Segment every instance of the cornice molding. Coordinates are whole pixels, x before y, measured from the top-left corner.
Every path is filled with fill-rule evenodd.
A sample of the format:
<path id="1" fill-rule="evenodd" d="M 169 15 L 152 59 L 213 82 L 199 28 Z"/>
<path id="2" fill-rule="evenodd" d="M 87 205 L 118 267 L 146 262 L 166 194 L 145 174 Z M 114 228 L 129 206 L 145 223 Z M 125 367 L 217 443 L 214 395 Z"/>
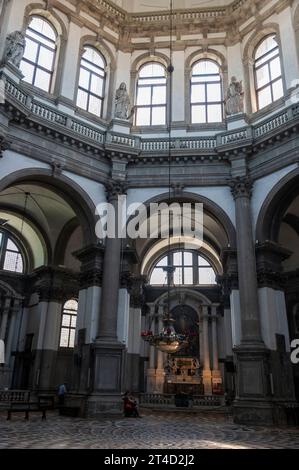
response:
<path id="1" fill-rule="evenodd" d="M 173 11 L 173 16 L 176 26 L 176 42 L 179 41 L 180 50 L 190 46 L 201 46 L 205 44 L 224 44 L 228 46 L 233 45 L 259 26 L 272 15 L 279 13 L 292 4 L 292 0 L 279 0 L 273 5 L 271 0 L 235 0 L 229 6 L 209 8 L 196 8 L 185 10 L 181 9 Z M 137 48 L 147 49 L 152 48 L 152 41 L 136 44 L 131 39 L 144 37 L 149 38 L 169 36 L 170 18 L 169 11 L 159 11 L 135 13 L 129 13 L 107 0 L 81 0 L 78 5 L 77 0 L 69 0 L 76 8 L 76 13 L 60 0 L 51 0 L 52 7 L 61 11 L 81 27 L 86 27 L 98 35 L 100 30 L 101 37 L 107 39 L 120 50 L 129 52 Z M 196 34 L 200 31 L 203 35 L 203 40 L 181 40 L 182 36 Z M 209 38 L 207 33 L 221 33 L 226 33 L 226 37 L 220 38 Z M 158 48 L 165 47 L 165 41 L 156 41 L 153 47 Z M 253 20 L 249 25 L 245 25 L 251 17 Z"/>

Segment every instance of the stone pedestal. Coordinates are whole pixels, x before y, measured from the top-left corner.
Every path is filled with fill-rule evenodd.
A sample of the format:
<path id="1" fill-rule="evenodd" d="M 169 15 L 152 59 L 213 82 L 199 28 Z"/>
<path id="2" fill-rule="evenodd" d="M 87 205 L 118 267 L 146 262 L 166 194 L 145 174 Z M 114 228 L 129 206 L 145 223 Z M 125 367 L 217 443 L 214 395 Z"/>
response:
<path id="1" fill-rule="evenodd" d="M 121 414 L 123 410 L 121 395 L 124 392 L 123 387 L 124 379 L 123 374 L 125 359 L 125 346 L 117 342 L 111 342 L 97 341 L 94 345 L 94 364 L 93 391 L 87 401 L 86 410 L 86 416 L 91 417 L 99 416 L 105 414 L 109 415 L 114 414 Z"/>
<path id="2" fill-rule="evenodd" d="M 254 345 L 242 345 L 234 350 L 237 361 L 237 384 L 236 382 L 237 394 L 234 403 L 234 420 L 238 423 L 247 423 L 268 425 L 274 422 L 273 406 L 271 398 L 270 378 L 268 360 L 269 351 L 258 344 Z"/>
<path id="3" fill-rule="evenodd" d="M 245 127 L 248 126 L 248 120 L 246 114 L 242 113 L 237 113 L 226 118 L 228 131 L 240 129 Z"/>

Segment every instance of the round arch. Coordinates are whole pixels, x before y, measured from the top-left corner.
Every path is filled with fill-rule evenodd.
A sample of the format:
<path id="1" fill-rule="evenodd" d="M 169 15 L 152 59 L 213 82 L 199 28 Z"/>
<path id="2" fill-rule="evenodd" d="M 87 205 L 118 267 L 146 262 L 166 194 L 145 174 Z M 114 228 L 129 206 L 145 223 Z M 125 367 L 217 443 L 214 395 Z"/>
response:
<path id="1" fill-rule="evenodd" d="M 26 182 L 33 182 L 47 186 L 49 189 L 54 188 L 58 195 L 62 195 L 65 200 L 73 210 L 77 216 L 82 228 L 84 244 L 89 245 L 94 243 L 97 241 L 94 228 L 95 226 L 95 205 L 86 193 L 81 189 L 79 185 L 65 175 L 58 175 L 53 177 L 51 170 L 32 168 L 27 169 L 14 172 L 0 180 L 0 192 L 14 184 Z"/>
<path id="2" fill-rule="evenodd" d="M 267 240 L 278 241 L 279 229 L 282 218 L 285 212 L 292 201 L 299 193 L 299 167 L 289 173 L 274 186 L 267 196 L 260 210 L 257 221 L 256 230 L 256 240 L 263 242 Z"/>
<path id="3" fill-rule="evenodd" d="M 147 210 L 147 214 L 149 214 L 149 209 L 151 204 L 156 203 L 164 203 L 162 202 L 171 203 L 199 203 L 203 204 L 205 213 L 212 217 L 215 221 L 219 223 L 226 235 L 227 241 L 227 245 L 232 249 L 236 249 L 236 233 L 235 228 L 232 222 L 229 217 L 223 209 L 218 205 L 210 199 L 204 196 L 196 194 L 191 192 L 187 192 L 183 191 L 179 196 L 172 195 L 169 199 L 169 192 L 157 195 L 143 203 Z M 127 225 L 131 219 L 130 217 L 127 222 Z"/>

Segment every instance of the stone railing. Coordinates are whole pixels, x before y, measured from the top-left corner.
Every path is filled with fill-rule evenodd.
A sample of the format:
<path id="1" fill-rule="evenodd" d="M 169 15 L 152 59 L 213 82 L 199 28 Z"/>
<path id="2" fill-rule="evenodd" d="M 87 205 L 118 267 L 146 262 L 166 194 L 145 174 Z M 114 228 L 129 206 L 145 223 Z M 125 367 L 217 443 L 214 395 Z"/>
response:
<path id="1" fill-rule="evenodd" d="M 254 127 L 254 137 L 257 138 L 262 137 L 267 134 L 280 127 L 287 123 L 289 121 L 290 117 L 288 110 L 286 110 L 279 114 L 269 119 L 268 119 L 261 124 Z M 294 113 L 295 117 L 296 113 Z"/>
<path id="2" fill-rule="evenodd" d="M 241 142 L 249 138 L 250 138 L 249 131 L 248 127 L 245 129 L 241 130 L 237 130 L 233 132 L 227 133 L 223 135 L 221 135 L 221 145 L 226 145 L 231 144 L 237 142 Z"/>
<path id="3" fill-rule="evenodd" d="M 19 116 L 23 114 L 37 125 L 48 126 L 56 133 L 64 133 L 71 139 L 79 140 L 79 146 L 82 147 L 80 141 L 90 148 L 94 147 L 97 152 L 99 147 L 103 149 L 108 148 L 113 153 L 113 146 L 116 152 L 129 155 L 140 154 L 145 158 L 149 155 L 154 156 L 167 156 L 170 147 L 176 157 L 189 155 L 195 158 L 208 155 L 217 157 L 217 154 L 227 153 L 231 150 L 235 152 L 238 147 L 245 146 L 272 139 L 274 133 L 284 132 L 289 128 L 293 130 L 298 125 L 299 115 L 299 104 L 294 104 L 259 123 L 225 132 L 220 132 L 213 136 L 183 137 L 167 138 L 146 138 L 137 136 L 133 134 L 128 134 L 111 131 L 106 131 L 104 122 L 97 126 L 94 120 L 90 123 L 78 117 L 74 118 L 70 109 L 70 114 L 60 111 L 53 106 L 44 103 L 24 91 L 22 85 L 14 83 L 11 78 L 5 77 L 5 99 L 17 112 Z"/>
<path id="4" fill-rule="evenodd" d="M 5 85 L 5 91 L 9 96 L 13 98 L 21 104 L 25 106 L 27 101 L 27 94 L 22 91 L 18 86 L 9 80 L 6 80 Z"/>
<path id="5" fill-rule="evenodd" d="M 52 109 L 48 107 L 43 104 L 39 103 L 34 100 L 30 106 L 31 113 L 38 117 L 54 123 L 66 126 L 67 122 L 67 116 Z"/>
<path id="6" fill-rule="evenodd" d="M 140 405 L 158 407 L 164 407 L 175 406 L 175 395 L 162 394 L 152 393 L 144 393 L 139 396 L 140 401 Z M 211 395 L 203 395 L 201 396 L 194 396 L 189 399 L 189 407 L 216 407 L 224 405 L 224 400 L 221 396 Z"/>
<path id="7" fill-rule="evenodd" d="M 71 119 L 70 126 L 71 130 L 75 133 L 81 136 L 91 140 L 99 144 L 104 144 L 104 133 L 93 127 L 74 119 Z"/>

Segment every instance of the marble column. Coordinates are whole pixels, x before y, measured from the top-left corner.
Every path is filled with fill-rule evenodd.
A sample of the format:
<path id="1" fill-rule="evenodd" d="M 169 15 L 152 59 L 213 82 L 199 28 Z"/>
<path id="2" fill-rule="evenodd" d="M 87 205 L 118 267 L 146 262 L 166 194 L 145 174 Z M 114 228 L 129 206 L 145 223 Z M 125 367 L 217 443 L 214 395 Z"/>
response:
<path id="1" fill-rule="evenodd" d="M 114 213 L 108 211 L 108 224 L 114 224 L 115 229 L 115 233 L 107 236 L 105 243 L 100 311 L 97 337 L 94 345 L 95 357 L 93 367 L 92 394 L 88 400 L 86 412 L 87 416 L 100 416 L 104 413 L 118 414 L 122 413 L 122 402 L 121 397 L 125 384 L 125 373 L 126 345 L 118 340 L 117 332 L 120 277 L 120 267 L 122 240 L 119 231 L 122 214 L 122 208 L 119 202 L 125 193 L 125 186 L 122 182 L 114 181 L 106 186 L 108 203 L 113 207 Z"/>
<path id="2" fill-rule="evenodd" d="M 252 233 L 253 234 L 251 215 L 251 206 L 252 184 L 250 178 L 237 178 L 231 182 L 232 191 L 235 201 L 236 216 L 237 242 L 238 277 L 239 283 L 241 314 L 242 336 L 242 343 L 255 343 L 263 347 L 259 312 L 258 291 L 255 250 Z"/>
<path id="3" fill-rule="evenodd" d="M 212 377 L 211 374 L 210 359 L 209 336 L 209 322 L 208 307 L 203 305 L 202 310 L 203 334 L 203 377 L 204 391 L 205 395 L 212 395 L 212 385 L 211 381 Z"/>
<path id="4" fill-rule="evenodd" d="M 238 276 L 240 300 L 241 332 L 241 343 L 234 350 L 237 365 L 236 386 L 236 398 L 234 402 L 234 418 L 237 423 L 253 423 L 268 424 L 273 423 L 273 406 L 270 395 L 269 353 L 262 339 L 258 295 L 255 248 L 253 238 L 253 230 L 251 216 L 251 198 L 253 185 L 249 177 L 239 177 L 231 181 L 232 193 L 235 199 L 238 269 Z"/>
<path id="5" fill-rule="evenodd" d="M 119 202 L 121 198 L 125 193 L 125 186 L 121 183 L 113 183 L 107 187 L 107 201 L 113 206 L 115 215 L 115 236 L 106 238 L 103 272 L 101 306 L 101 310 L 98 328 L 98 340 L 117 342 L 117 321 L 120 275 L 121 244 L 122 240 L 119 236 L 118 230 L 120 227 L 119 220 L 121 217 L 121 207 L 119 207 Z"/>

